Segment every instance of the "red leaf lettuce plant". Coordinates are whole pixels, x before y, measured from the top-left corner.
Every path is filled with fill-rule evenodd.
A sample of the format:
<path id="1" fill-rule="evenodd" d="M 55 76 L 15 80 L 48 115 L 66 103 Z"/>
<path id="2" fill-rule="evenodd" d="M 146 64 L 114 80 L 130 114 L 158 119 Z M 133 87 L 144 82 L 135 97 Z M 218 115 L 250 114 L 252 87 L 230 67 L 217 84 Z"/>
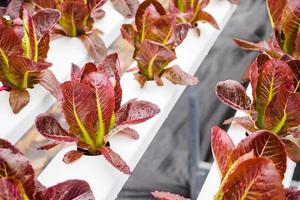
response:
<path id="1" fill-rule="evenodd" d="M 93 27 L 95 20 L 101 19 L 105 13 L 102 9 L 102 7 L 108 0 L 32 0 L 36 5 L 41 8 L 52 8 L 57 9 L 61 12 L 62 16 L 59 21 L 56 32 L 72 37 L 80 37 L 90 55 L 95 61 L 96 63 L 100 63 L 104 59 L 107 54 L 107 50 L 103 41 L 99 36 L 99 31 L 93 30 Z M 132 17 L 135 13 L 138 6 L 138 0 L 111 0 L 115 8 L 120 12 L 127 17 Z"/>
<path id="2" fill-rule="evenodd" d="M 135 27 L 130 24 L 124 24 L 121 29 L 122 35 L 135 49 L 133 57 L 136 60 L 139 71 L 135 75 L 136 80 L 140 83 L 142 88 L 147 80 L 154 80 L 159 86 L 163 85 L 161 78 L 163 76 L 175 84 L 190 85 L 194 85 L 199 81 L 194 77 L 184 72 L 177 66 L 169 67 L 167 69 L 168 64 L 176 58 L 175 49 L 185 38 L 190 27 L 190 23 L 177 23 L 176 16 L 167 14 L 165 10 L 159 2 L 155 0 L 145 0 L 139 7 L 136 13 L 135 20 Z"/>
<path id="3" fill-rule="evenodd" d="M 8 142 L 0 138 L 0 199 L 5 200 L 11 200 L 9 199 L 18 200 L 52 200 L 56 199 L 63 200 L 69 200 L 76 199 L 80 200 L 87 199 L 95 199 L 90 187 L 88 183 L 82 180 L 69 180 L 48 188 L 44 186 L 36 179 L 34 171 L 28 159 L 14 146 Z"/>
<path id="4" fill-rule="evenodd" d="M 23 22 L 19 19 L 13 20 L 0 20 L 0 80 L 3 84 L 2 90 L 10 91 L 10 95 L 9 99 L 10 105 L 14 113 L 18 113 L 22 108 L 28 104 L 30 97 L 27 88 L 33 88 L 35 84 L 39 83 L 55 95 L 55 86 L 57 82 L 54 76 L 47 68 L 51 66 L 51 64 L 45 61 L 49 48 L 50 37 L 49 33 L 54 25 L 55 25 L 60 16 L 59 12 L 51 9 L 46 9 L 35 13 L 32 17 L 25 10 L 23 14 Z"/>
<path id="5" fill-rule="evenodd" d="M 234 109 L 243 111 L 248 114 L 248 116 L 242 117 L 236 117 L 225 121 L 225 125 L 234 122 L 239 124 L 242 126 L 250 133 L 263 129 L 271 131 L 276 135 L 280 137 L 285 146 L 289 157 L 295 161 L 299 161 L 300 159 L 299 135 L 300 131 L 300 107 L 299 78 L 299 73 L 297 77 L 292 69 L 296 68 L 300 69 L 299 65 L 294 65 L 299 61 L 290 61 L 288 63 L 278 59 L 273 59 L 269 60 L 269 57 L 265 55 L 260 55 L 250 67 L 250 81 L 252 89 L 252 100 L 247 96 L 245 88 L 238 81 L 229 80 L 218 83 L 216 87 L 216 93 L 219 99 L 224 103 Z"/>
<path id="6" fill-rule="evenodd" d="M 78 159 L 83 155 L 97 155 L 101 154 L 115 167 L 126 174 L 130 174 L 130 170 L 126 163 L 109 146 L 109 140 L 113 135 L 121 133 L 135 139 L 139 137 L 137 132 L 128 126 L 143 122 L 154 116 L 161 111 L 156 105 L 146 101 L 132 99 L 122 106 L 121 105 L 122 91 L 120 83 L 120 66 L 117 54 L 111 54 L 98 66 L 91 63 L 87 64 L 81 69 L 73 64 L 71 75 L 71 80 L 60 85 L 58 99 L 60 104 L 66 121 L 69 126 L 68 130 L 63 129 L 53 116 L 49 114 L 42 114 L 36 118 L 36 129 L 46 137 L 57 141 L 53 144 L 47 145 L 44 149 L 55 146 L 59 142 L 77 142 L 77 150 L 72 150 L 65 155 L 64 160 L 68 164 Z"/>
<path id="7" fill-rule="evenodd" d="M 175 15 L 179 21 L 183 22 L 187 22 L 191 24 L 193 27 L 197 28 L 197 22 L 201 21 L 202 22 L 207 22 L 213 26 L 215 28 L 219 30 L 219 27 L 214 17 L 207 12 L 202 9 L 206 8 L 210 1 L 208 0 L 192 0 L 194 1 L 188 0 L 171 0 L 169 11 L 170 13 Z M 197 29 L 199 34 L 200 34 L 200 31 L 201 30 Z"/>
<path id="8" fill-rule="evenodd" d="M 267 0 L 267 4 L 270 20 L 273 28 L 273 32 L 271 36 L 268 40 L 256 43 L 254 43 L 243 40 L 235 39 L 236 43 L 241 47 L 245 49 L 252 50 L 259 50 L 269 55 L 274 58 L 279 58 L 286 54 L 290 56 L 290 59 L 300 59 L 300 36 L 299 32 L 300 22 L 300 2 L 297 0 Z"/>
<path id="9" fill-rule="evenodd" d="M 247 199 L 262 199 L 285 200 L 299 199 L 299 191 L 291 189 L 284 189 L 282 182 L 286 168 L 286 164 L 287 160 L 285 148 L 280 138 L 271 132 L 267 131 L 259 131 L 252 134 L 243 140 L 236 146 L 234 144 L 229 135 L 223 130 L 218 127 L 213 127 L 211 135 L 211 145 L 213 154 L 221 175 L 221 183 L 218 191 L 214 198 L 216 200 Z"/>

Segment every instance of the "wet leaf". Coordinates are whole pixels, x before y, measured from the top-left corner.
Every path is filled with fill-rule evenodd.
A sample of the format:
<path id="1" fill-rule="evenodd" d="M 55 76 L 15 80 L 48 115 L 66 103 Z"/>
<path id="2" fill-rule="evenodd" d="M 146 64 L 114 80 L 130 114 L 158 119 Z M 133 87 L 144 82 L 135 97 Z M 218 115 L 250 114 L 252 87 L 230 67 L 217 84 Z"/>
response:
<path id="1" fill-rule="evenodd" d="M 140 3 L 136 0 L 111 0 L 113 7 L 120 13 L 124 16 L 128 18 L 130 18 L 134 17 L 138 8 L 139 4 Z"/>
<path id="2" fill-rule="evenodd" d="M 99 150 L 108 162 L 110 163 L 117 169 L 125 174 L 130 175 L 131 173 L 129 166 L 126 163 L 122 158 L 109 147 L 100 147 Z"/>
<path id="3" fill-rule="evenodd" d="M 226 80 L 228 81 L 223 81 L 218 83 L 216 87 L 216 93 L 218 98 L 224 103 L 234 109 L 243 110 L 247 111 L 251 109 L 251 99 L 247 96 L 245 88 L 238 82 L 236 81 L 230 80 Z"/>
<path id="4" fill-rule="evenodd" d="M 64 155 L 63 161 L 66 162 L 64 163 L 70 164 L 76 161 L 82 157 L 83 155 L 83 153 L 76 150 L 72 150 L 68 152 Z"/>
<path id="5" fill-rule="evenodd" d="M 211 147 L 214 158 L 217 164 L 219 169 L 222 176 L 223 178 L 227 172 L 227 161 L 232 153 L 235 147 L 229 135 L 223 130 L 218 127 L 213 127 L 211 130 Z"/>
<path id="6" fill-rule="evenodd" d="M 23 90 L 14 89 L 10 91 L 9 102 L 12 109 L 12 110 L 15 114 L 20 112 L 22 108 L 23 108 L 29 103 L 30 97 L 28 91 L 24 90 Z"/>
<path id="7" fill-rule="evenodd" d="M 52 114 L 41 114 L 37 116 L 35 122 L 36 128 L 44 137 L 55 140 L 59 141 L 70 142 L 74 142 L 78 140 L 78 138 L 76 138 L 76 136 L 69 133 L 64 129 L 63 129 L 59 123 L 54 117 Z"/>
<path id="8" fill-rule="evenodd" d="M 270 160 L 263 157 L 259 157 L 246 160 L 238 164 L 226 177 L 222 182 L 218 192 L 213 199 L 217 200 L 249 198 L 258 199 L 269 199 L 280 200 L 284 199 L 285 192 L 283 186 L 281 182 L 282 180 L 280 175 Z"/>
<path id="9" fill-rule="evenodd" d="M 198 83 L 199 82 L 197 77 L 195 77 L 183 71 L 177 66 L 167 68 L 164 72 L 163 75 L 165 77 L 174 84 L 187 85 L 194 85 Z"/>

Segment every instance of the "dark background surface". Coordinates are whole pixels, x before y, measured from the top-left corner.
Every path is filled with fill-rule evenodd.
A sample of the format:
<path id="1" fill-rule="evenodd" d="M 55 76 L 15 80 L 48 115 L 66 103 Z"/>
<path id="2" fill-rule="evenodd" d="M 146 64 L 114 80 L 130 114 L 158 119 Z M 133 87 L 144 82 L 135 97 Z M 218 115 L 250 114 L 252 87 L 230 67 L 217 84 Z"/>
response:
<path id="1" fill-rule="evenodd" d="M 264 0 L 242 0 L 241 4 L 238 8 L 206 58 L 199 68 L 197 75 L 200 81 L 198 85 L 190 89 L 197 93 L 197 98 L 200 127 L 199 131 L 201 144 L 201 157 L 208 161 L 212 161 L 210 149 L 210 128 L 214 125 L 219 125 L 226 119 L 232 116 L 234 112 L 226 106 L 222 105 L 215 96 L 214 91 L 215 86 L 218 81 L 229 79 L 239 80 L 246 66 L 254 59 L 256 52 L 249 52 L 239 49 L 231 39 L 237 37 L 253 41 L 259 41 L 269 36 L 271 29 Z M 190 194 L 189 152 L 188 139 L 190 129 L 188 119 L 188 91 L 185 91 L 144 155 L 119 195 L 118 200 L 141 200 L 152 199 L 149 192 L 157 190 L 167 191 L 183 195 L 189 198 Z"/>
<path id="2" fill-rule="evenodd" d="M 8 5 L 9 0 L 0 0 L 0 6 L 7 6 L 7 3 Z"/>

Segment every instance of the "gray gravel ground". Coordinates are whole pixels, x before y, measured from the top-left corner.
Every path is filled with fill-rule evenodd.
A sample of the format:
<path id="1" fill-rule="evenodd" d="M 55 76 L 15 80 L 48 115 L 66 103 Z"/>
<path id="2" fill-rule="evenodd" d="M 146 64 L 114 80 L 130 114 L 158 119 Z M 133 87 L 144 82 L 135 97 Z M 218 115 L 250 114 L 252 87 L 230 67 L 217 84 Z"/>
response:
<path id="1" fill-rule="evenodd" d="M 227 107 L 221 104 L 216 98 L 214 92 L 214 88 L 217 82 L 221 80 L 232 79 L 239 80 L 246 65 L 250 64 L 256 54 L 255 52 L 247 52 L 240 49 L 233 43 L 232 38 L 237 37 L 254 41 L 259 41 L 267 37 L 271 31 L 264 0 L 242 0 L 242 3 L 233 16 L 205 60 L 201 65 L 197 73 L 200 80 L 200 84 L 192 88 L 197 91 L 198 96 L 200 129 L 199 132 L 201 136 L 201 156 L 210 162 L 212 159 L 210 149 L 210 128 L 214 125 L 220 125 L 223 120 L 231 116 L 235 113 Z M 188 147 L 188 135 L 189 131 L 188 114 L 188 104 L 187 91 L 185 91 L 168 118 L 162 127 L 124 187 L 118 198 L 120 200 L 142 200 L 151 199 L 150 192 L 156 190 L 168 191 L 190 197 L 189 171 L 188 158 L 189 154 Z"/>

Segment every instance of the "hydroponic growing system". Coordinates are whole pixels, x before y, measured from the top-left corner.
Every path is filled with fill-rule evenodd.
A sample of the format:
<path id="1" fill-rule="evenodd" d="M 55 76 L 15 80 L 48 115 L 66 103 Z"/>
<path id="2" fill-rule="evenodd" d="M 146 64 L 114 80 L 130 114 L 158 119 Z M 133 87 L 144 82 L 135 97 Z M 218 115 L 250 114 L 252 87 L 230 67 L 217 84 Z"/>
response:
<path id="1" fill-rule="evenodd" d="M 239 0 L 109 0 L 11 0 L 0 8 L 0 139 L 0 200 L 19 200 L 115 199 L 185 89 L 201 83 L 194 75 L 233 13 L 239 4 Z M 258 199 L 293 200 L 300 199 L 300 191 L 290 187 L 296 164 L 300 159 L 300 4 L 300 0 L 265 0 L 273 30 L 272 35 L 267 40 L 256 43 L 239 39 L 234 40 L 243 49 L 260 51 L 245 73 L 250 86 L 244 87 L 239 80 L 222 80 L 216 86 L 216 95 L 220 101 L 238 111 L 234 117 L 225 121 L 230 127 L 227 132 L 216 126 L 211 128 L 211 147 L 215 161 L 201 189 L 198 200 L 219 200 Z M 36 134 L 48 139 L 35 151 L 47 151 L 60 145 L 59 150 L 42 169 L 40 173 L 36 172 L 29 160 L 15 145 L 21 141 L 32 126 Z M 187 198 L 158 189 L 152 192 L 153 198 L 159 200 L 183 200 Z M 116 51 L 111 48 L 117 40 L 128 48 Z M 123 61 L 122 51 L 132 56 L 129 62 Z M 58 109 L 54 114 L 50 109 L 54 104 Z"/>

